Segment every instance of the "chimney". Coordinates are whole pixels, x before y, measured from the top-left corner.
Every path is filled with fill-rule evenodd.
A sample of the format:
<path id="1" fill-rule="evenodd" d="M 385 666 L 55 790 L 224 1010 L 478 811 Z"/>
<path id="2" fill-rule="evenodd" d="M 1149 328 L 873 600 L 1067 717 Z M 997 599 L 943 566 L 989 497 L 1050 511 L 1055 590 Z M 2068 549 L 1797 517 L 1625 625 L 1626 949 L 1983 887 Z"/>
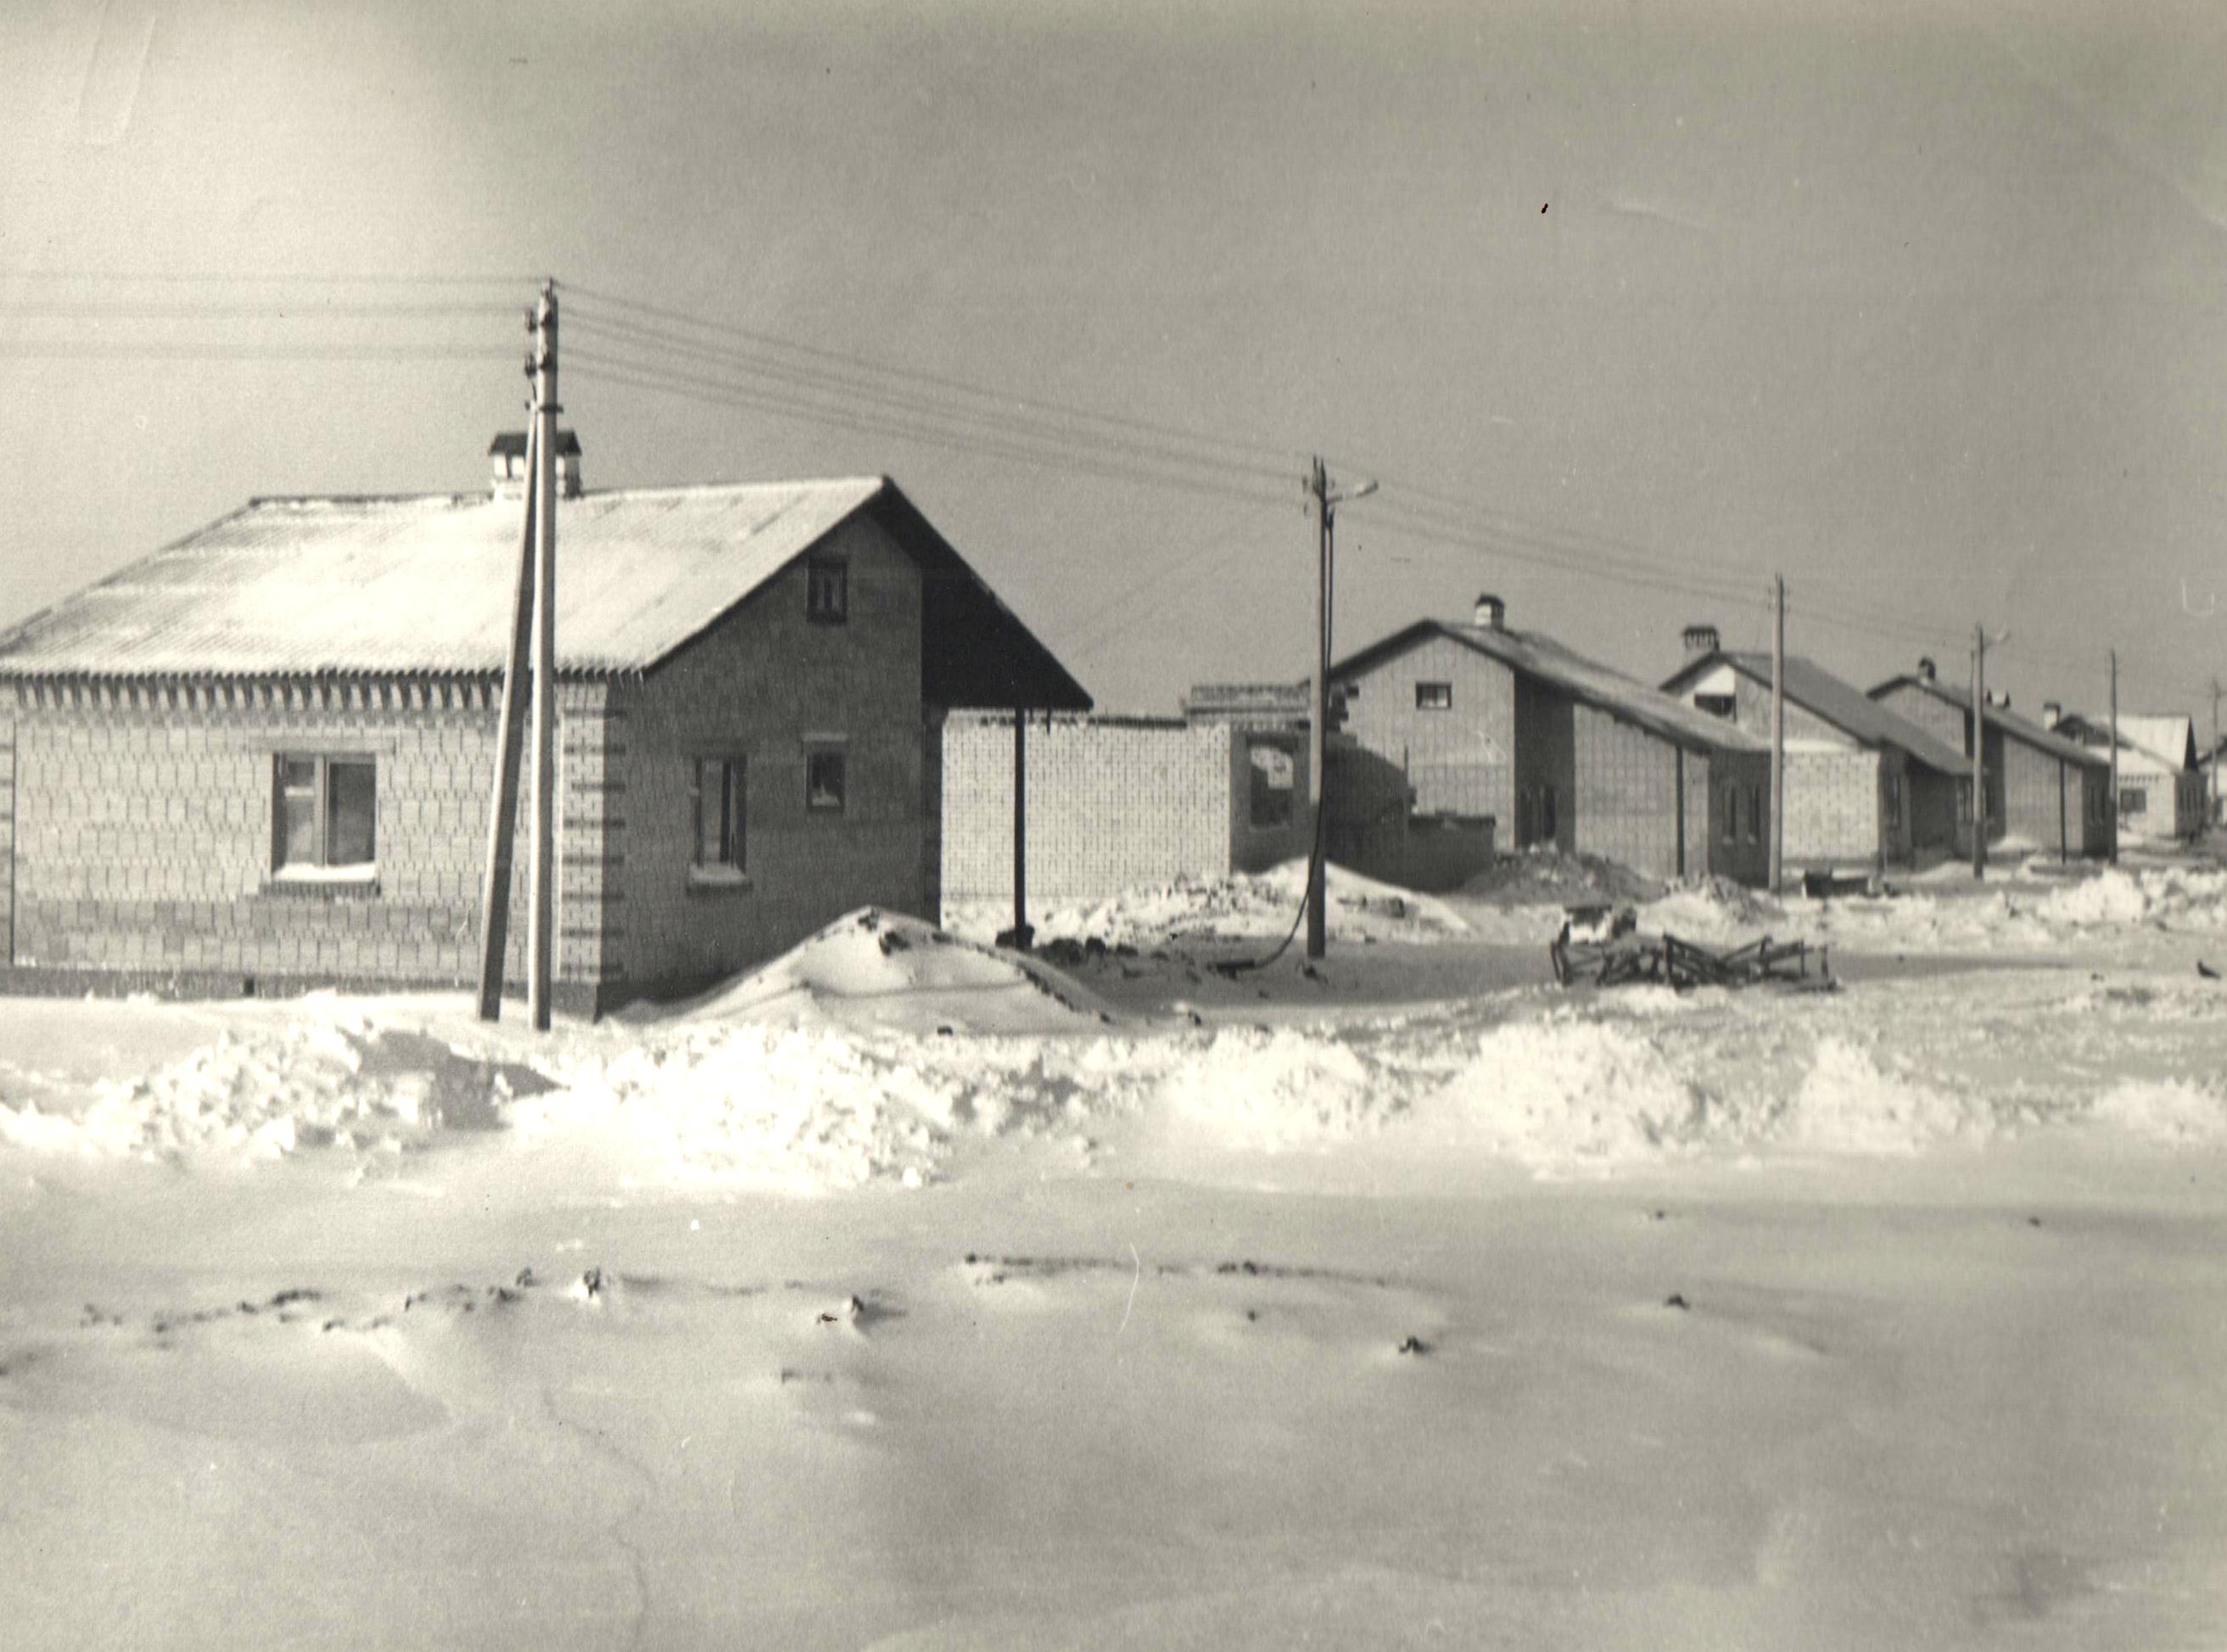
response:
<path id="1" fill-rule="evenodd" d="M 1476 601 L 1473 616 L 1473 622 L 1477 628 L 1497 631 L 1504 629 L 1505 603 L 1499 596 L 1488 593 L 1480 595 Z"/>
<path id="2" fill-rule="evenodd" d="M 2044 703 L 2041 708 L 2042 724 L 2045 730 L 2054 730 L 2063 720 L 2063 709 L 2060 702 L 2050 701 Z"/>
<path id="3" fill-rule="evenodd" d="M 1988 705 L 1999 709 L 2008 710 L 2011 706 L 2011 698 L 2007 691 L 2000 692 L 1988 690 L 1986 696 Z"/>
<path id="4" fill-rule="evenodd" d="M 1720 648 L 1720 637 L 1717 626 L 1707 622 L 1697 622 L 1687 626 L 1682 632 L 1683 645 L 1688 659 L 1715 653 Z"/>
<path id="5" fill-rule="evenodd" d="M 488 450 L 493 494 L 499 498 L 521 498 L 531 479 L 526 474 L 526 433 L 521 431 L 501 432 L 491 441 Z M 557 441 L 556 480 L 558 496 L 568 499 L 578 496 L 581 492 L 581 448 L 576 431 L 560 429 Z"/>
<path id="6" fill-rule="evenodd" d="M 1919 679 L 1929 683 L 1936 680 L 1937 673 L 1936 662 L 1931 656 L 1921 656 L 1918 661 L 1917 668 Z"/>

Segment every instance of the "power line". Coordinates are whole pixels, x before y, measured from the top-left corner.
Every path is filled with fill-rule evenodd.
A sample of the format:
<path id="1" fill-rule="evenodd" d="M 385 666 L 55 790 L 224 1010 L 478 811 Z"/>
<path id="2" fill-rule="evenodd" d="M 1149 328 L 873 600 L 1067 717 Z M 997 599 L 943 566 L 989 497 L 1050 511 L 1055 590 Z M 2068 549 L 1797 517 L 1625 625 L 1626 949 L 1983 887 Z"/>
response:
<path id="1" fill-rule="evenodd" d="M 686 328 L 766 348 L 789 351 L 817 360 L 910 381 L 915 384 L 1039 413 L 1078 418 L 1149 435 L 1221 447 L 1292 469 L 1304 456 L 1297 448 L 1083 407 L 1075 404 L 1017 394 L 945 375 L 893 365 L 724 322 L 710 319 L 592 288 L 561 284 L 568 294 L 600 302 Z"/>
<path id="2" fill-rule="evenodd" d="M 697 372 L 708 367 L 775 380 L 825 394 L 855 396 L 892 410 L 987 428 L 1002 434 L 1086 443 L 1096 450 L 1111 450 L 1145 459 L 1221 472 L 1281 479 L 1289 469 L 1225 458 L 1175 438 L 1143 438 L 1094 431 L 1056 428 L 997 406 L 971 405 L 941 394 L 889 386 L 856 373 L 835 373 L 823 368 L 802 367 L 772 357 L 694 345 L 665 331 L 590 315 L 577 318 L 576 325 L 622 348 L 653 354 L 657 360 L 642 367 L 672 367 L 675 371 Z"/>

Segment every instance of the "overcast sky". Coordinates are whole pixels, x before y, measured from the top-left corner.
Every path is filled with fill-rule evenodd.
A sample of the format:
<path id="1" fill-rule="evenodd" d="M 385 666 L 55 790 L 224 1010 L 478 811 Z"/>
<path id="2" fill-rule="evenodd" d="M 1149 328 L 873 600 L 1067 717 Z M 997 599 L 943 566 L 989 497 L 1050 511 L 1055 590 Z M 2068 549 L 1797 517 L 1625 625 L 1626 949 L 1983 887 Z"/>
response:
<path id="1" fill-rule="evenodd" d="M 1771 573 L 1790 581 L 1790 646 L 1866 686 L 1930 649 L 1961 679 L 1972 623 L 2011 634 L 1989 671 L 2019 701 L 2101 702 L 2109 644 L 2127 654 L 2127 704 L 2210 712 L 2201 686 L 2227 665 L 2227 8 L 2213 4 L 1294 3 L 1060 0 L 809 4 L 10 0 L 0 18 L 0 437 L 7 447 L 0 621 L 10 620 L 259 494 L 473 488 L 492 431 L 520 422 L 519 309 L 541 271 L 576 285 L 564 399 L 591 486 L 889 472 L 1111 709 L 1167 710 L 1192 679 L 1299 676 L 1310 667 L 1313 540 L 1298 482 L 1308 452 L 1383 487 L 1340 516 L 1339 651 L 1495 589 L 1516 623 L 1659 679 L 1690 619 L 1760 645 Z M 177 275 L 514 277 L 507 284 L 303 284 L 90 279 Z M 690 332 L 616 300 L 704 317 L 821 354 Z M 986 421 L 960 385 L 1003 392 Z"/>

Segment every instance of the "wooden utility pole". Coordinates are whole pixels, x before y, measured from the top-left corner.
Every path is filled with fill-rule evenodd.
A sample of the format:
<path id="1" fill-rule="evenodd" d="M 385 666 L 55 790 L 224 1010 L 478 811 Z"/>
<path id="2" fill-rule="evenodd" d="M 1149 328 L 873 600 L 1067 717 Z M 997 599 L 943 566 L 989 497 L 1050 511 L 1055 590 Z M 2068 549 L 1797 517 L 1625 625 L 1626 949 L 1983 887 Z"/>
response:
<path id="1" fill-rule="evenodd" d="M 2205 825 L 2207 830 L 2221 822 L 2222 817 L 2220 704 L 2224 691 L 2219 679 L 2215 676 L 2210 684 L 2211 700 L 2211 735 L 2209 768 L 2210 781 Z"/>
<path id="2" fill-rule="evenodd" d="M 1780 890 L 1784 871 L 1784 683 L 1785 584 L 1783 575 L 1774 576 L 1774 621 L 1772 660 L 1772 737 L 1770 779 L 1771 817 L 1768 857 L 1768 887 L 1775 896 Z"/>
<path id="3" fill-rule="evenodd" d="M 1026 861 L 1026 709 L 1017 704 L 1014 709 L 1013 775 L 1013 852 L 1012 881 L 1013 905 L 1012 944 L 1018 950 L 1029 951 L 1032 937 L 1027 920 Z"/>
<path id="4" fill-rule="evenodd" d="M 2109 652 L 2109 780 L 2111 832 L 2109 861 L 2115 865 L 2118 862 L 2120 820 L 2118 696 L 2118 665 L 2116 651 L 2115 647 Z"/>
<path id="5" fill-rule="evenodd" d="M 537 1031 L 551 1026 L 555 946 L 556 753 L 555 749 L 555 559 L 556 540 L 555 451 L 557 445 L 558 313 L 554 281 L 546 284 L 538 311 L 532 477 L 535 545 L 534 624 L 533 640 L 533 833 L 530 877 L 528 1005 L 531 1022 Z"/>
<path id="6" fill-rule="evenodd" d="M 498 759 L 483 882 L 478 1015 L 490 1023 L 500 1019 L 509 930 L 509 909 L 518 807 L 518 787 L 528 698 L 529 639 L 533 624 L 537 545 L 535 498 L 530 484 L 525 494 L 524 526 L 510 636 L 503 678 Z M 526 475 L 533 475 L 539 430 L 529 425 L 526 461 Z"/>
<path id="7" fill-rule="evenodd" d="M 1986 824 L 1987 803 L 1984 779 L 1985 687 L 1985 657 L 1987 640 L 1983 628 L 1975 623 L 1971 697 L 1971 777 L 1973 804 L 1972 871 L 1975 880 L 1984 879 L 1986 865 Z"/>
<path id="8" fill-rule="evenodd" d="M 1305 957 L 1311 961 L 1322 959 L 1326 954 L 1325 781 L 1330 644 L 1331 513 L 1325 466 L 1320 456 L 1313 457 L 1308 485 L 1318 526 L 1316 613 L 1317 668 L 1312 683 L 1310 713 L 1310 791 L 1312 841 L 1307 875 Z"/>

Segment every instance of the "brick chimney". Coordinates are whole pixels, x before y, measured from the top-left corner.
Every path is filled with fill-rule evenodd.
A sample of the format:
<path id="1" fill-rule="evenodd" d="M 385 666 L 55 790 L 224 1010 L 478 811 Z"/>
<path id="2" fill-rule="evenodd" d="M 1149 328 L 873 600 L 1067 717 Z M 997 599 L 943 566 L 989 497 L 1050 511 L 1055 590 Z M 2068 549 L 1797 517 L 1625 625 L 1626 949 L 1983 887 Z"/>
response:
<path id="1" fill-rule="evenodd" d="M 488 450 L 493 494 L 499 498 L 521 498 L 530 480 L 526 474 L 526 432 L 518 431 L 500 432 L 491 442 Z M 560 429 L 557 441 L 556 476 L 558 492 L 561 498 L 575 498 L 581 493 L 581 448 L 576 431 Z"/>
<path id="2" fill-rule="evenodd" d="M 1504 630 L 1505 603 L 1498 596 L 1488 593 L 1477 597 L 1473 613 L 1473 623 L 1477 628 L 1496 631 Z"/>
<path id="3" fill-rule="evenodd" d="M 1696 622 L 1683 628 L 1682 639 L 1687 656 L 1691 659 L 1715 653 L 1720 648 L 1720 636 L 1718 628 L 1712 622 Z"/>
<path id="4" fill-rule="evenodd" d="M 1918 675 L 1921 680 L 1930 683 L 1936 680 L 1937 673 L 1936 662 L 1931 656 L 1921 656 L 1917 664 Z"/>
<path id="5" fill-rule="evenodd" d="M 2053 730 L 2063 719 L 2064 715 L 2061 702 L 2047 701 L 2043 704 L 2041 710 L 2043 728 Z"/>

